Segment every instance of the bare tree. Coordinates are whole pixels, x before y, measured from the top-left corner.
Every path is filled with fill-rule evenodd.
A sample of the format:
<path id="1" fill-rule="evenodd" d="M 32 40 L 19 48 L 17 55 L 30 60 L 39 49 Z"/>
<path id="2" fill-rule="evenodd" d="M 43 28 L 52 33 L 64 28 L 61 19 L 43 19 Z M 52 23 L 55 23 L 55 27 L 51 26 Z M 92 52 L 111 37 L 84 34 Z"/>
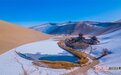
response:
<path id="1" fill-rule="evenodd" d="M 98 59 L 99 59 L 107 55 L 109 54 L 107 53 L 109 53 L 107 48 L 104 48 L 101 54 L 102 55 L 97 58 Z"/>

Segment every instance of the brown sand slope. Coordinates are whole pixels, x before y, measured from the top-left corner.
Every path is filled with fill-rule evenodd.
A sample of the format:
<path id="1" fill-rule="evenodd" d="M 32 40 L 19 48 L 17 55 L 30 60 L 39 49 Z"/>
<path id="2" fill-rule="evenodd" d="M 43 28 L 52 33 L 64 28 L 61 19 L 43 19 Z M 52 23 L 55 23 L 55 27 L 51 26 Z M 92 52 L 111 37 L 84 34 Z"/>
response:
<path id="1" fill-rule="evenodd" d="M 39 32 L 29 29 L 19 26 L 8 23 L 9 22 L 0 21 L 0 54 L 1 54 L 11 49 L 23 44 L 32 42 L 42 40 L 48 39 L 50 36 L 45 34 L 43 34 Z"/>

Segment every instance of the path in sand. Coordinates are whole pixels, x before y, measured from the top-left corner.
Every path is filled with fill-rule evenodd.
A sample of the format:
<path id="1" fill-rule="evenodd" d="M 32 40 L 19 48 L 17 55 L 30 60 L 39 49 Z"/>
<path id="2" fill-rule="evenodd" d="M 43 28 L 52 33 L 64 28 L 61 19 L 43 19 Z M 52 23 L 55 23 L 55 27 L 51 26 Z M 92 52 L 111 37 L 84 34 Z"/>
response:
<path id="1" fill-rule="evenodd" d="M 89 70 L 89 69 L 94 67 L 95 65 L 99 64 L 99 60 L 96 60 L 95 57 L 92 56 L 88 54 L 84 53 L 83 52 L 83 56 L 85 56 L 91 59 L 92 61 L 93 59 L 93 62 L 87 65 L 81 67 L 71 72 L 64 74 L 65 75 L 82 75 L 80 74 L 85 75 L 86 75 L 87 70 Z M 63 47 L 64 44 L 64 41 L 58 41 L 62 43 L 58 45 L 63 45 L 59 47 Z M 61 48 L 63 49 L 65 48 Z M 77 51 L 77 50 L 76 49 L 76 51 Z"/>

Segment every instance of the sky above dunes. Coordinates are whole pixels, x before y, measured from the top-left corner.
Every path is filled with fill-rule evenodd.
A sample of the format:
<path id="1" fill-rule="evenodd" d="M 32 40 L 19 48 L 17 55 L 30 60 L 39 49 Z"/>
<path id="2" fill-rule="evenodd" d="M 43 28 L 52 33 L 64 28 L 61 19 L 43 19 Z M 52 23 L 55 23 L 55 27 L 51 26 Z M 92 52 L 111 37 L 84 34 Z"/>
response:
<path id="1" fill-rule="evenodd" d="M 56 22 L 73 21 L 81 21 L 85 20 L 96 21 L 115 21 L 119 19 L 121 19 L 121 0 L 0 0 L 0 20 L 3 20 L 14 23 L 15 24 L 22 25 L 28 27 L 28 26 L 37 25 L 42 23 L 51 22 Z"/>

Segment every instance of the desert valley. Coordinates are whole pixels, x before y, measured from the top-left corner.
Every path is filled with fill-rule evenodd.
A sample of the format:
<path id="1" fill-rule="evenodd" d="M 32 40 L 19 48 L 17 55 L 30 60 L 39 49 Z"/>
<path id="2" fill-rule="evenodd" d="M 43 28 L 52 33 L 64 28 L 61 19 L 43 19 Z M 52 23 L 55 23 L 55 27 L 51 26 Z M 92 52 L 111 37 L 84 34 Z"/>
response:
<path id="1" fill-rule="evenodd" d="M 0 21 L 0 71 L 0 75 L 120 75 L 121 73 L 120 64 L 121 66 L 121 56 L 120 58 L 121 52 L 120 53 L 121 47 L 121 43 L 120 45 L 121 39 L 121 21 L 119 20 L 120 21 L 110 22 L 102 22 L 84 21 L 74 22 L 68 21 L 70 22 L 56 23 L 48 23 L 30 27 L 26 28 L 16 25 L 4 21 Z"/>

